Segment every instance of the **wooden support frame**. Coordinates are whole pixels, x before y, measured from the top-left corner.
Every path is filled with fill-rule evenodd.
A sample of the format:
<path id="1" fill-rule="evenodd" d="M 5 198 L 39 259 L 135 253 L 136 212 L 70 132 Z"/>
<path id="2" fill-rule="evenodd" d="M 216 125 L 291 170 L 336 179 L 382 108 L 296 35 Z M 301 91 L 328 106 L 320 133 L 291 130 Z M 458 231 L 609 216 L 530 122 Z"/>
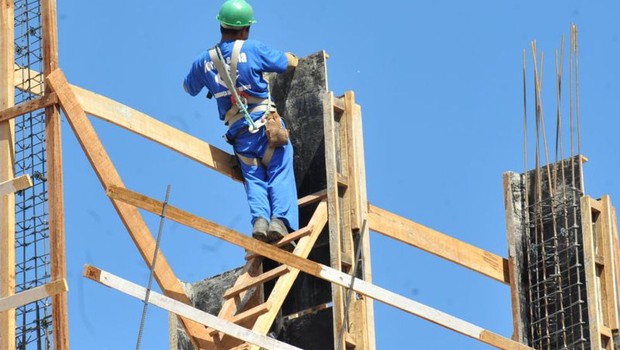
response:
<path id="1" fill-rule="evenodd" d="M 290 272 L 278 279 L 272 290 L 268 300 L 273 307 L 269 312 L 259 317 L 256 321 L 252 330 L 260 334 L 267 334 L 274 321 L 288 294 L 299 274 L 301 270 L 293 268 Z M 317 207 L 314 214 L 308 223 L 308 227 L 311 227 L 311 234 L 300 239 L 293 253 L 295 257 L 306 258 L 310 255 L 311 251 L 314 246 L 327 222 L 327 205 L 323 200 Z M 259 350 L 257 347 L 253 346 L 250 350 Z"/>
<path id="2" fill-rule="evenodd" d="M 74 85 L 69 84 L 83 110 L 88 114 L 113 124 L 155 142 L 239 182 L 244 182 L 243 177 L 239 169 L 234 166 L 234 156 L 193 136 L 159 121 L 141 112 L 106 97 Z M 15 79 L 15 88 L 24 89 L 21 85 L 21 80 Z M 41 95 L 42 90 L 27 90 L 31 93 Z M 25 69 L 18 66 L 16 68 L 18 73 Z M 36 76 L 37 72 L 31 70 L 31 74 Z"/>
<path id="3" fill-rule="evenodd" d="M 529 347 L 484 329 L 425 305 L 419 303 L 395 293 L 326 266 L 297 256 L 267 244 L 259 241 L 170 205 L 166 205 L 166 216 L 172 220 L 189 227 L 208 234 L 257 253 L 268 258 L 282 263 L 306 273 L 346 288 L 351 288 L 356 292 L 387 304 L 464 335 L 501 349 L 520 350 L 534 350 Z M 119 186 L 110 186 L 107 193 L 111 198 L 145 210 L 158 215 L 162 209 L 164 203 Z"/>
<path id="4" fill-rule="evenodd" d="M 68 291 L 68 286 L 65 279 L 60 279 L 41 286 L 30 289 L 13 295 L 9 297 L 0 298 L 0 311 L 4 311 L 22 306 L 44 298 L 51 297 Z"/>
<path id="5" fill-rule="evenodd" d="M 46 81 L 58 96 L 62 108 L 78 140 L 104 188 L 108 189 L 111 185 L 124 186 L 120 177 L 80 104 L 63 74 L 60 70 L 56 70 L 47 77 Z M 155 246 L 155 241 L 139 212 L 136 208 L 112 199 L 112 203 L 128 231 L 145 262 L 150 268 Z M 179 281 L 160 250 L 158 254 L 156 265 L 153 270 L 154 275 L 164 294 L 187 304 L 191 303 Z M 188 319 L 181 319 L 192 341 L 196 348 L 204 348 L 210 343 L 210 339 L 204 327 Z"/>
<path id="6" fill-rule="evenodd" d="M 27 101 L 15 106 L 0 111 L 0 122 L 4 122 L 24 114 L 30 113 L 40 109 L 45 108 L 57 104 L 58 100 L 56 94 L 50 93 L 37 98 L 36 99 Z"/>
<path id="7" fill-rule="evenodd" d="M 11 180 L 0 183 L 0 197 L 8 194 L 12 194 L 18 191 L 23 190 L 32 186 L 33 184 L 31 179 L 29 175 L 25 173 L 25 175 L 20 176 Z"/>
<path id="8" fill-rule="evenodd" d="M 67 274 L 66 269 L 66 252 L 64 210 L 64 189 L 62 159 L 61 117 L 58 105 L 54 104 L 46 106 L 45 110 L 46 118 L 46 139 L 48 190 L 48 210 L 51 276 L 52 280 L 65 279 Z M 58 68 L 58 44 L 56 0 L 41 0 L 43 42 L 44 74 L 45 78 Z M 68 298 L 65 292 L 52 296 L 52 307 L 53 341 L 55 350 L 69 350 Z M 50 94 L 50 88 L 46 85 L 46 94 Z"/>
<path id="9" fill-rule="evenodd" d="M 525 324 L 525 320 L 527 316 L 527 306 L 526 295 L 520 282 L 518 276 L 518 272 L 524 270 L 523 262 L 519 257 L 523 256 L 523 250 L 522 243 L 524 238 L 523 207 L 522 190 L 515 191 L 513 188 L 521 189 L 522 185 L 522 175 L 512 172 L 507 172 L 503 174 L 503 183 L 507 237 L 509 244 L 508 251 L 509 277 L 513 323 L 513 339 L 523 343 L 528 343 L 528 329 Z"/>
<path id="10" fill-rule="evenodd" d="M 341 271 L 343 266 L 343 238 L 346 233 L 344 218 L 341 214 L 344 200 L 341 202 L 339 183 L 339 164 L 338 151 L 342 151 L 338 142 L 335 117 L 333 93 L 327 92 L 324 97 L 323 109 L 325 114 L 324 119 L 325 155 L 327 186 L 328 209 L 329 217 L 329 238 L 330 264 L 331 268 Z M 338 285 L 332 285 L 332 305 L 334 337 L 334 347 L 337 349 L 346 349 L 344 337 L 340 337 L 340 332 L 343 327 L 345 322 L 344 315 L 344 291 L 342 287 Z"/>
<path id="11" fill-rule="evenodd" d="M 15 75 L 13 67 L 15 58 L 14 33 L 14 0 L 0 0 L 0 110 L 5 110 L 14 106 L 15 101 L 14 88 Z M 8 297 L 15 294 L 15 201 L 13 193 L 0 198 L 0 297 Z M 8 181 L 14 178 L 14 151 L 15 143 L 14 120 L 9 120 L 0 123 L 0 182 Z M 15 350 L 15 310 L 11 309 L 0 313 L 0 349 L 9 350 Z"/>
<path id="12" fill-rule="evenodd" d="M 345 94 L 345 104 L 351 104 L 351 118 L 348 131 L 351 145 L 350 162 L 350 173 L 354 178 L 355 183 L 351 188 L 352 197 L 358 199 L 352 207 L 352 224 L 353 228 L 359 227 L 359 234 L 361 238 L 360 246 L 362 259 L 360 268 L 363 279 L 372 284 L 372 273 L 370 239 L 368 220 L 368 205 L 363 129 L 361 105 L 354 103 L 354 96 L 351 92 Z M 354 301 L 352 305 L 353 311 L 351 312 L 353 319 L 350 334 L 355 337 L 358 346 L 372 350 L 376 349 L 374 310 L 373 300 L 362 296 Z"/>
<path id="13" fill-rule="evenodd" d="M 508 264 L 507 259 L 434 230 L 372 205 L 369 205 L 369 221 L 371 230 L 418 248 L 472 270 L 505 284 L 510 284 Z"/>
<path id="14" fill-rule="evenodd" d="M 165 296 L 151 290 L 149 297 L 149 303 L 168 311 L 231 336 L 267 349 L 280 350 L 302 350 L 296 347 L 266 336 L 255 333 L 247 329 L 197 309 L 171 298 Z M 116 290 L 144 301 L 146 293 L 146 289 L 138 285 L 92 266 L 86 265 L 83 272 L 84 277 Z"/>
<path id="15" fill-rule="evenodd" d="M 592 349 L 614 350 L 618 345 L 613 332 L 618 330 L 618 320 L 619 316 L 618 303 L 618 292 L 614 237 L 613 210 L 609 196 L 603 196 L 600 201 L 595 200 L 588 196 L 583 196 L 581 202 L 581 220 L 583 228 L 583 249 L 587 291 L 588 313 L 590 336 L 590 345 Z"/>
<path id="16" fill-rule="evenodd" d="M 261 274 L 255 278 L 251 277 L 261 272 L 260 266 L 264 258 L 255 254 L 253 258 L 248 261 L 244 269 L 244 273 L 238 279 L 235 284 L 229 291 L 233 293 L 241 292 L 242 293 L 247 290 L 250 284 L 255 284 L 259 280 L 273 277 L 272 275 L 279 276 L 265 304 L 269 304 L 270 308 L 265 313 L 258 316 L 248 327 L 258 334 L 267 334 L 299 274 L 299 270 L 283 265 L 268 272 Z M 309 231 L 309 234 L 304 235 L 299 241 L 293 253 L 297 256 L 307 258 L 315 244 L 327 221 L 327 203 L 324 201 L 319 203 L 306 227 L 299 230 L 298 232 Z M 239 312 L 237 303 L 241 299 L 246 299 L 239 294 L 234 298 L 228 298 L 224 303 L 218 315 L 221 318 L 231 320 L 237 318 L 232 314 Z M 222 341 L 222 345 L 226 347 L 232 344 L 225 338 Z M 282 239 L 281 242 L 293 234 L 291 234 Z"/>

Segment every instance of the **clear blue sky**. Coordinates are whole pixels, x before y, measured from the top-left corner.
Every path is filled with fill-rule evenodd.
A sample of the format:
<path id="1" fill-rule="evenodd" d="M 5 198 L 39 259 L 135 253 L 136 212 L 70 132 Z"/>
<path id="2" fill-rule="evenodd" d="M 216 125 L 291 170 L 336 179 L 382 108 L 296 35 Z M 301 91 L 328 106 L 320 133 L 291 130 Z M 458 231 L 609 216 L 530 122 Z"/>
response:
<path id="1" fill-rule="evenodd" d="M 555 108 L 553 56 L 563 34 L 568 35 L 571 22 L 580 29 L 580 80 L 583 152 L 591 161 L 585 165 L 586 191 L 595 198 L 607 193 L 620 202 L 618 120 L 620 109 L 620 25 L 620 3 L 616 1 L 418 1 L 396 0 L 390 2 L 253 0 L 257 21 L 251 37 L 302 56 L 324 49 L 331 55 L 328 64 L 329 88 L 337 94 L 353 89 L 363 110 L 369 200 L 374 204 L 500 255 L 507 256 L 501 173 L 510 170 L 522 171 L 522 52 L 535 38 L 545 55 L 544 103 L 550 131 Z M 71 82 L 126 104 L 219 147 L 228 149 L 221 136 L 225 130 L 216 117 L 214 102 L 184 94 L 180 84 L 194 57 L 220 39 L 215 16 L 221 1 L 88 1 L 66 0 L 58 2 L 60 64 Z M 81 278 L 82 265 L 89 263 L 145 286 L 149 273 L 65 121 L 63 133 L 71 346 L 75 349 L 128 349 L 134 347 L 142 308 L 140 301 Z M 371 237 L 374 283 L 508 337 L 512 334 L 509 288 L 453 264 L 373 233 Z M 167 183 L 172 185 L 171 203 L 242 232 L 249 232 L 249 216 L 242 186 L 175 153 L 101 121 L 92 121 L 128 188 L 162 199 Z M 243 264 L 243 250 L 168 221 L 162 243 L 163 252 L 180 279 L 191 283 Z M 378 349 L 487 349 L 491 348 L 395 309 L 375 303 L 377 344 Z M 168 349 L 167 313 L 150 307 L 142 349 Z M 152 231 L 156 233 L 158 220 L 154 215 L 144 214 Z M 528 79 L 532 67 L 528 50 Z"/>

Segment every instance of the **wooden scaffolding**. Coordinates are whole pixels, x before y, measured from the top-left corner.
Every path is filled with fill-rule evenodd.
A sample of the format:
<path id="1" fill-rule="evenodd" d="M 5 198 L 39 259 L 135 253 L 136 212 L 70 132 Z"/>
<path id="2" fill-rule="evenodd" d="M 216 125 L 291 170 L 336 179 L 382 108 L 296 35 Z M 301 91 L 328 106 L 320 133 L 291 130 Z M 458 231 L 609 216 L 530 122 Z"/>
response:
<path id="1" fill-rule="evenodd" d="M 156 242 L 138 209 L 160 215 L 165 203 L 127 189 L 101 142 L 88 116 L 102 119 L 166 147 L 238 182 L 243 181 L 232 155 L 132 108 L 69 83 L 58 65 L 55 0 L 42 0 L 45 64 L 40 90 L 26 86 L 20 78 L 28 68 L 14 65 L 13 46 L 13 0 L 0 0 L 0 85 L 0 177 L 1 201 L 0 349 L 14 350 L 15 326 L 13 308 L 39 298 L 53 296 L 53 343 L 56 350 L 69 349 L 69 328 L 67 307 L 60 116 L 62 111 L 108 196 L 147 266 L 151 269 L 164 295 L 151 292 L 149 302 L 176 314 L 196 349 L 299 349 L 295 344 L 288 344 L 265 336 L 298 279 L 311 276 L 332 286 L 330 296 L 334 349 L 375 349 L 373 301 L 381 302 L 500 349 L 531 349 L 517 337 L 510 339 L 372 284 L 369 232 L 376 232 L 465 267 L 515 289 L 513 253 L 508 259 L 479 248 L 370 204 L 367 200 L 361 110 L 352 91 L 338 98 L 327 90 L 326 65 L 327 56 L 323 51 L 301 60 L 298 69 L 319 72 L 319 88 L 311 91 L 293 73 L 274 93 L 276 100 L 284 118 L 297 112 L 322 124 L 320 158 L 325 162 L 323 187 L 310 192 L 304 183 L 299 205 L 310 213 L 302 228 L 272 246 L 171 205 L 166 205 L 166 218 L 244 248 L 249 253 L 243 273 L 224 296 L 225 302 L 218 317 L 195 309 L 161 250 L 152 266 Z M 50 232 L 53 282 L 42 288 L 15 294 L 14 278 L 14 216 L 12 194 L 28 185 L 28 179 L 13 178 L 13 118 L 41 109 L 45 109 L 47 120 L 47 136 Z M 589 280 L 596 281 L 588 298 L 600 301 L 600 316 L 591 315 L 593 332 L 600 336 L 604 349 L 608 349 L 609 340 L 618 327 L 617 306 L 617 276 L 612 273 L 617 260 L 617 228 L 608 199 L 601 203 L 585 199 L 585 219 L 605 223 L 593 225 L 587 263 Z M 145 289 L 92 266 L 86 266 L 83 276 L 143 300 Z M 317 262 L 308 258 L 322 232 L 327 232 L 328 261 Z M 240 304 L 244 296 L 270 280 L 273 285 L 270 295 L 256 294 L 252 303 Z M 26 89 L 39 98 L 14 106 L 14 89 Z M 304 111 L 295 96 L 314 99 L 314 103 Z M 296 151 L 304 155 L 307 140 L 298 135 Z M 265 257 L 280 264 L 264 272 L 261 267 Z M 279 248 L 294 240 L 298 242 L 292 253 Z M 300 164 L 304 171 L 313 172 L 311 164 Z M 515 320 L 515 335 L 520 329 Z M 519 307 L 516 295 L 512 302 Z"/>

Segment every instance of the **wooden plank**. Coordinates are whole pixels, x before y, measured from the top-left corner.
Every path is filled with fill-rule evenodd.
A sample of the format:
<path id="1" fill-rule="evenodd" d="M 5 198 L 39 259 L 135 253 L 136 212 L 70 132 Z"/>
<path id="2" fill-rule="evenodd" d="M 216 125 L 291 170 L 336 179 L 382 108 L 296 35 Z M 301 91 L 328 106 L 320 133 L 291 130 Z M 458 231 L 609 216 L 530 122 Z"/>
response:
<path id="1" fill-rule="evenodd" d="M 307 205 L 318 202 L 322 200 L 327 197 L 327 190 L 323 190 L 310 195 L 308 195 L 303 197 L 298 200 L 298 206 L 301 207 L 307 206 Z"/>
<path id="2" fill-rule="evenodd" d="M 408 244 L 482 274 L 505 284 L 510 284 L 507 259 L 424 226 L 374 206 L 369 205 L 369 218 L 370 230 L 374 231 Z"/>
<path id="3" fill-rule="evenodd" d="M 50 252 L 50 271 L 52 280 L 66 279 L 66 252 L 64 210 L 64 191 L 62 157 L 61 119 L 59 106 L 54 104 L 45 107 L 46 121 L 45 129 L 46 137 L 48 200 L 48 213 Z M 41 0 L 43 44 L 43 58 L 44 76 L 46 77 L 58 68 L 58 44 L 56 0 Z M 52 309 L 53 341 L 55 350 L 69 350 L 69 328 L 68 297 L 66 293 L 52 296 Z M 51 93 L 51 89 L 46 85 L 46 95 Z"/>
<path id="4" fill-rule="evenodd" d="M 270 310 L 271 306 L 269 302 L 265 302 L 242 312 L 236 315 L 230 320 L 232 323 L 239 324 L 256 318 L 266 313 Z M 215 329 L 211 332 L 217 332 Z"/>
<path id="5" fill-rule="evenodd" d="M 616 287 L 615 283 L 616 279 L 616 262 L 614 256 L 613 225 L 611 198 L 606 195 L 601 198 L 600 202 L 602 209 L 597 230 L 599 233 L 599 253 L 603 258 L 603 288 L 605 292 L 604 304 L 605 312 L 605 325 L 612 329 L 618 329 L 619 324 L 618 315 L 618 296 L 616 292 Z"/>
<path id="6" fill-rule="evenodd" d="M 290 291 L 300 272 L 299 269 L 291 269 L 287 274 L 280 277 L 275 284 L 269 296 L 268 301 L 272 306 L 268 313 L 260 316 L 253 327 L 253 331 L 262 334 L 267 334 Z M 327 221 L 327 206 L 325 202 L 321 202 L 315 211 L 307 226 L 312 228 L 311 234 L 300 239 L 293 253 L 297 258 L 304 259 L 308 257 L 320 235 Z M 251 347 L 255 350 L 259 349 Z"/>
<path id="7" fill-rule="evenodd" d="M 235 282 L 232 288 L 243 285 L 262 272 L 262 257 L 256 257 L 258 258 L 251 259 L 247 261 L 243 272 Z M 242 292 L 234 298 L 225 299 L 218 314 L 219 319 L 230 320 L 238 310 L 240 300 L 247 298 L 246 294 L 251 292 L 247 290 Z M 265 300 L 262 296 L 262 288 L 261 290 L 252 292 L 256 295 L 260 298 L 261 303 Z M 215 342 L 218 346 L 221 341 L 219 336 L 214 338 Z M 207 330 L 210 335 L 212 330 Z"/>
<path id="8" fill-rule="evenodd" d="M 22 306 L 30 303 L 68 291 L 68 286 L 66 280 L 62 279 L 37 287 L 21 292 L 5 298 L 0 298 L 0 311 L 4 311 Z"/>
<path id="9" fill-rule="evenodd" d="M 39 97 L 35 99 L 24 102 L 12 107 L 0 111 L 0 122 L 4 122 L 14 118 L 49 106 L 58 103 L 57 95 L 55 93 L 51 93 L 46 95 Z"/>
<path id="10" fill-rule="evenodd" d="M 341 244 L 342 238 L 341 226 L 340 203 L 338 183 L 338 167 L 337 150 L 339 146 L 337 144 L 335 118 L 333 105 L 335 100 L 332 92 L 329 92 L 324 95 L 324 128 L 325 150 L 325 157 L 327 184 L 327 188 L 329 227 L 330 266 L 335 269 L 342 270 L 342 248 Z M 339 339 L 339 331 L 344 323 L 344 298 L 342 286 L 332 285 L 332 304 L 334 335 L 334 347 L 344 349 L 344 339 Z"/>
<path id="11" fill-rule="evenodd" d="M 301 349 L 268 337 L 257 334 L 247 329 L 230 322 L 226 321 L 164 295 L 151 291 L 149 297 L 149 303 L 187 319 L 212 328 L 216 330 L 247 342 L 258 345 L 267 349 L 274 349 L 301 350 Z M 92 266 L 86 265 L 83 272 L 84 277 L 144 301 L 146 293 L 146 289 L 138 285 Z"/>
<path id="12" fill-rule="evenodd" d="M 18 191 L 31 187 L 33 184 L 31 179 L 29 175 L 25 173 L 25 175 L 20 176 L 11 180 L 5 181 L 0 183 L 0 196 L 3 196 L 7 194 L 12 194 Z"/>
<path id="13" fill-rule="evenodd" d="M 351 121 L 351 133 L 353 141 L 353 155 L 352 159 L 353 163 L 351 174 L 355 174 L 357 184 L 355 188 L 358 197 L 356 210 L 359 215 L 359 219 L 367 220 L 368 216 L 368 207 L 364 145 L 362 115 L 361 106 L 355 103 Z M 349 331 L 354 335 L 360 350 L 368 349 L 372 350 L 376 349 L 373 299 L 364 296 L 355 299 L 351 307 L 354 309 L 353 316 L 353 322 Z M 352 224 L 352 226 L 360 226 L 359 234 L 362 238 L 360 245 L 362 259 L 361 264 L 362 278 L 372 284 L 371 252 L 370 245 L 370 238 L 368 222 L 364 226 L 363 222 Z M 353 221 L 357 220 L 358 215 L 355 215 Z"/>
<path id="14" fill-rule="evenodd" d="M 139 111 L 103 96 L 74 85 L 70 85 L 84 111 L 88 114 L 116 125 L 144 137 L 225 175 L 239 182 L 244 182 L 240 169 L 233 167 L 234 157 L 230 154 L 195 137 L 159 121 Z M 30 90 L 31 93 L 40 95 L 42 90 Z M 20 88 L 19 84 L 16 80 L 16 87 Z M 20 72 L 25 70 L 18 67 Z"/>
<path id="15" fill-rule="evenodd" d="M 234 286 L 226 291 L 223 296 L 224 299 L 228 299 L 239 294 L 240 293 L 257 285 L 264 283 L 273 279 L 281 276 L 289 272 L 290 268 L 285 265 L 281 265 L 281 266 L 260 275 L 252 278 L 243 284 L 238 286 Z"/>
<path id="16" fill-rule="evenodd" d="M 355 104 L 353 91 L 348 91 L 343 98 L 345 103 L 345 112 L 341 114 L 339 118 L 336 118 L 338 126 L 337 145 L 339 152 L 337 152 L 337 161 L 340 172 L 336 172 L 339 189 L 341 230 L 340 236 L 341 242 L 341 270 L 347 272 L 354 271 L 356 265 L 354 261 L 353 233 L 351 224 L 352 218 L 351 214 L 352 210 L 351 203 L 351 177 L 349 164 L 353 146 L 349 128 Z M 347 323 L 347 316 L 345 315 L 344 322 Z"/>
<path id="17" fill-rule="evenodd" d="M 15 77 L 14 70 L 14 0 L 0 0 L 0 111 L 15 106 L 14 86 Z M 0 297 L 7 297 L 15 294 L 15 205 L 14 194 L 0 197 Z M 14 178 L 14 120 L 0 123 L 0 182 L 8 181 Z M 15 350 L 15 311 L 11 309 L 0 313 L 0 349 L 9 350 Z"/>
<path id="18" fill-rule="evenodd" d="M 592 349 L 603 349 L 601 335 L 601 320 L 599 306 L 600 297 L 599 284 L 595 259 L 595 242 L 592 212 L 592 198 L 588 196 L 583 196 L 581 200 L 581 220 L 583 236 L 583 244 L 584 266 L 586 282 L 586 287 L 588 310 L 590 338 L 590 345 Z"/>
<path id="19" fill-rule="evenodd" d="M 14 70 L 14 84 L 17 89 L 28 92 L 34 95 L 44 96 L 45 92 L 45 87 L 43 75 L 42 73 L 28 68 L 26 67 L 22 67 L 16 64 L 13 64 Z"/>
<path id="20" fill-rule="evenodd" d="M 620 298 L 620 274 L 617 269 L 620 268 L 620 241 L 618 235 L 618 226 L 615 206 L 611 208 L 612 214 L 612 226 L 613 244 L 613 248 L 615 264 L 614 274 L 615 276 L 615 287 L 616 303 Z M 617 328 L 612 331 L 616 332 L 620 329 L 620 320 Z M 618 309 L 618 313 L 620 313 L 620 309 Z"/>
<path id="21" fill-rule="evenodd" d="M 355 103 L 355 95 L 353 91 L 349 91 L 345 93 L 344 99 L 345 107 L 344 118 L 346 122 L 345 126 L 347 138 L 347 158 L 349 186 L 347 190 L 347 195 L 349 198 L 351 209 L 351 228 L 355 230 L 361 229 L 363 219 L 361 211 L 362 204 L 360 202 L 360 181 L 361 171 L 365 171 L 365 169 L 360 169 L 360 159 L 357 148 L 359 142 L 357 138 L 355 127 L 356 119 L 357 106 Z"/>
<path id="22" fill-rule="evenodd" d="M 527 267 L 522 266 L 523 248 L 523 204 L 522 176 L 513 172 L 507 172 L 503 174 L 503 184 L 505 211 L 507 239 L 508 245 L 509 279 L 511 298 L 513 325 L 513 339 L 520 342 L 527 343 L 527 329 L 524 323 L 527 313 L 527 302 L 525 298 L 526 293 L 522 292 L 522 285 L 519 280 L 522 270 Z"/>
<path id="23" fill-rule="evenodd" d="M 354 291 L 427 320 L 434 323 L 501 349 L 532 350 L 532 348 L 483 329 L 472 324 L 382 288 L 329 267 L 295 255 L 254 239 L 228 228 L 182 210 L 171 205 L 166 205 L 167 218 L 189 227 L 249 250 L 303 272 L 346 288 L 351 286 Z M 111 198 L 137 207 L 158 215 L 162 209 L 164 203 L 127 189 L 116 186 L 110 186 L 108 194 Z M 322 205 L 316 209 L 326 215 L 326 207 Z"/>
<path id="24" fill-rule="evenodd" d="M 240 182 L 244 181 L 239 169 L 233 166 L 233 159 L 232 155 L 197 138 L 161 122 L 145 114 L 110 99 L 77 87 L 73 87 L 79 102 L 87 113 L 121 127 L 162 145 L 187 157 Z"/>
<path id="25" fill-rule="evenodd" d="M 120 177 L 94 129 L 79 104 L 61 70 L 57 70 L 49 75 L 46 81 L 49 85 L 58 95 L 59 101 L 74 132 L 102 185 L 106 189 L 113 185 L 124 186 Z M 112 199 L 112 203 L 145 262 L 150 268 L 156 244 L 151 233 L 138 210 L 134 207 Z M 182 286 L 160 250 L 158 254 L 156 265 L 154 269 L 154 276 L 165 295 L 190 305 L 191 303 Z M 209 339 L 204 327 L 188 319 L 181 319 L 195 345 L 206 346 Z"/>

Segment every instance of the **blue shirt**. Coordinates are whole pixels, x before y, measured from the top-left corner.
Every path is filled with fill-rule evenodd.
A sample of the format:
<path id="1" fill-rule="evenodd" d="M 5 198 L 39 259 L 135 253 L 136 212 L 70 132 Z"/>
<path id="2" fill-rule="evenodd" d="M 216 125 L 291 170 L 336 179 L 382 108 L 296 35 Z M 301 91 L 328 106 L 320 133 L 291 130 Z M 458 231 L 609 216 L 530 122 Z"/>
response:
<path id="1" fill-rule="evenodd" d="M 268 83 L 263 79 L 262 72 L 273 72 L 282 73 L 288 68 L 288 60 L 284 52 L 273 49 L 256 40 L 246 40 L 242 47 L 237 67 L 238 72 L 236 86 L 242 91 L 255 97 L 268 98 Z M 213 94 L 217 102 L 220 119 L 224 120 L 225 113 L 232 107 L 232 102 L 230 92 L 223 80 L 218 74 L 215 64 L 211 61 L 208 50 L 197 57 L 184 81 L 184 88 L 190 95 L 195 96 L 205 87 Z M 234 40 L 220 42 L 219 45 L 227 67 L 230 63 Z M 261 118 L 263 111 L 258 115 L 252 115 L 254 120 Z"/>

